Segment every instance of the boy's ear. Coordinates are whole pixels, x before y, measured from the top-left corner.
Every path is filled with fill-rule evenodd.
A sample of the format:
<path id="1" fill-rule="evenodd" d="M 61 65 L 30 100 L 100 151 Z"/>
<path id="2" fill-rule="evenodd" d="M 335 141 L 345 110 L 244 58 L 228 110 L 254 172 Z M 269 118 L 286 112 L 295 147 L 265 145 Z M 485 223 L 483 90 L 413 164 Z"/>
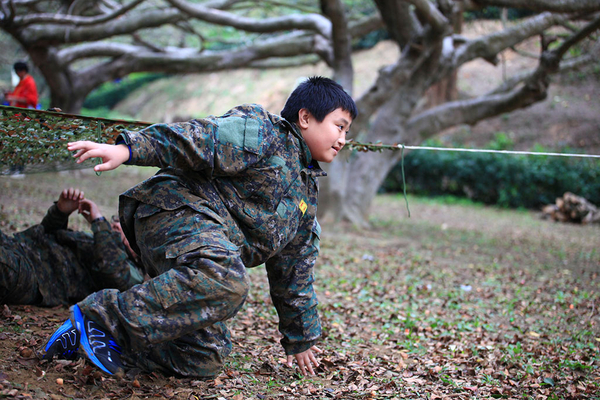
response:
<path id="1" fill-rule="evenodd" d="M 312 117 L 311 113 L 307 110 L 307 109 L 303 108 L 298 111 L 298 124 L 301 129 L 307 129 L 308 127 L 309 121 Z"/>

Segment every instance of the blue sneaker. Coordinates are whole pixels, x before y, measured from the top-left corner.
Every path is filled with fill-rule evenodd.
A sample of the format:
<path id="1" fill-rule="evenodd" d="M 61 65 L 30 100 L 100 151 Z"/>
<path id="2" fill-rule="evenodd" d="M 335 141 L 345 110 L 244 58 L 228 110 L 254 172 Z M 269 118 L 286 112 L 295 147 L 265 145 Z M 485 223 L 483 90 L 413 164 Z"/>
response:
<path id="1" fill-rule="evenodd" d="M 80 342 L 80 335 L 72 324 L 71 320 L 69 319 L 64 322 L 62 326 L 58 328 L 50 338 L 44 349 L 45 353 L 42 359 L 51 359 L 55 357 L 59 359 L 66 359 L 73 360 L 79 358 L 78 350 Z"/>
<path id="2" fill-rule="evenodd" d="M 113 337 L 100 325 L 95 322 L 88 319 L 76 304 L 73 308 L 73 314 L 77 330 L 80 335 L 80 346 L 84 351 L 89 360 L 101 369 L 109 374 L 115 374 L 119 369 L 123 370 L 124 367 L 120 360 L 121 348 L 115 341 Z"/>

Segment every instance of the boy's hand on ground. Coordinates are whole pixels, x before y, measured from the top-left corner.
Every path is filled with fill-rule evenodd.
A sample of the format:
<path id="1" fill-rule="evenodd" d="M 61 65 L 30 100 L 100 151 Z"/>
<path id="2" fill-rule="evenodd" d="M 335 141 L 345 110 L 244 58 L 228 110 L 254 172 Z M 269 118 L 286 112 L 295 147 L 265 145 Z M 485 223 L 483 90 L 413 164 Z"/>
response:
<path id="1" fill-rule="evenodd" d="M 86 199 L 82 199 L 79 203 L 79 213 L 82 214 L 85 219 L 90 223 L 96 219 L 102 217 L 102 213 L 100 211 L 98 207 L 93 201 Z"/>
<path id="2" fill-rule="evenodd" d="M 78 209 L 80 201 L 84 199 L 84 193 L 78 189 L 74 188 L 69 188 L 62 191 L 57 202 L 57 206 L 59 210 L 64 214 L 70 215 L 74 211 Z"/>
<path id="3" fill-rule="evenodd" d="M 78 151 L 73 157 L 77 158 L 77 163 L 80 163 L 90 158 L 101 158 L 103 163 L 95 166 L 94 170 L 98 172 L 112 170 L 129 160 L 129 150 L 128 146 L 121 144 L 117 145 L 101 144 L 89 141 L 80 141 L 68 143 L 67 147 L 69 151 Z"/>
<path id="4" fill-rule="evenodd" d="M 312 346 L 310 349 L 298 354 L 292 355 L 287 355 L 287 364 L 289 367 L 293 367 L 293 359 L 295 358 L 298 364 L 300 371 L 304 376 L 309 375 L 315 375 L 313 367 L 318 367 L 319 365 L 314 353 L 322 353 L 322 350 L 315 346 Z"/>

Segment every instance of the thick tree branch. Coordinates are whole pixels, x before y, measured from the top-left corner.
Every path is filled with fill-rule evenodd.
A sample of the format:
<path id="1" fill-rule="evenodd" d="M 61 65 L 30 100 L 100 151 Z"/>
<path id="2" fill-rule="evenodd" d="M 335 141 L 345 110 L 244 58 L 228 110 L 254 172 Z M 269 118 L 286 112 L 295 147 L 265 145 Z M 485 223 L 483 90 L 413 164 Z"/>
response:
<path id="1" fill-rule="evenodd" d="M 265 33 L 295 29 L 300 29 L 318 32 L 325 37 L 331 37 L 331 25 L 330 21 L 318 14 L 305 15 L 297 14 L 259 20 L 257 19 L 244 17 L 231 13 L 206 7 L 202 5 L 189 3 L 183 0 L 168 0 L 166 1 L 188 15 L 203 21 L 219 25 L 230 26 L 243 31 Z"/>
<path id="2" fill-rule="evenodd" d="M 190 73 L 202 71 L 214 71 L 239 68 L 258 61 L 273 58 L 295 57 L 315 53 L 315 44 L 313 40 L 296 33 L 261 42 L 247 47 L 223 51 L 206 51 L 199 53 L 192 49 L 179 49 L 167 48 L 165 52 L 157 53 L 149 50 L 144 47 L 130 45 L 110 43 L 97 43 L 82 45 L 63 50 L 59 55 L 59 60 L 72 60 L 93 56 L 112 57 L 111 61 L 76 72 L 78 76 L 84 76 L 91 80 L 97 79 L 105 73 L 113 77 L 120 77 L 132 72 L 143 71 L 153 72 Z"/>
<path id="3" fill-rule="evenodd" d="M 450 24 L 447 18 L 435 7 L 433 3 L 427 0 L 406 0 L 415 6 L 417 10 L 425 19 L 432 27 L 435 32 L 441 33 L 445 32 L 450 29 Z"/>
<path id="4" fill-rule="evenodd" d="M 515 45 L 532 36 L 540 34 L 545 30 L 552 26 L 565 20 L 567 16 L 548 13 L 544 13 L 528 19 L 510 28 L 492 34 L 468 41 L 457 48 L 455 52 L 453 63 L 456 68 L 463 64 L 476 58 L 482 58 L 492 61 L 496 59 L 498 53 L 505 49 Z"/>
<path id="5" fill-rule="evenodd" d="M 371 32 L 381 29 L 385 28 L 385 25 L 379 14 L 375 14 L 370 16 L 365 17 L 357 21 L 353 21 L 349 23 L 349 30 L 352 36 L 353 37 L 358 38 L 362 37 Z"/>
<path id="6" fill-rule="evenodd" d="M 168 24 L 172 24 L 189 19 L 189 17 L 173 8 L 159 10 L 157 9 L 148 9 L 132 15 L 123 16 L 117 20 L 112 20 L 105 23 L 75 28 L 69 26 L 55 25 L 32 25 L 22 30 L 19 34 L 20 40 L 29 43 L 36 43 L 39 45 L 57 45 L 69 43 L 78 43 L 105 39 L 120 35 L 125 35 L 130 34 L 142 29 L 155 28 Z"/>
<path id="7" fill-rule="evenodd" d="M 527 71 L 521 72 L 513 76 L 504 82 L 492 91 L 488 93 L 488 95 L 499 94 L 508 92 L 512 90 L 520 84 L 529 79 L 533 76 L 536 70 Z M 561 61 L 560 65 L 559 72 L 565 72 L 587 64 L 597 59 L 598 55 L 596 54 L 587 54 L 585 55 Z"/>
<path id="8" fill-rule="evenodd" d="M 406 124 L 407 136 L 428 137 L 447 128 L 461 124 L 474 124 L 478 121 L 528 106 L 546 97 L 546 91 L 532 90 L 532 87 L 526 85 L 518 89 L 507 93 L 486 95 L 473 99 L 450 102 L 426 111 L 410 119 Z"/>
<path id="9" fill-rule="evenodd" d="M 425 64 L 430 55 L 429 51 L 424 51 L 415 58 L 409 57 L 402 57 L 396 64 L 380 69 L 379 74 L 375 82 L 356 102 L 359 113 L 358 117 L 353 123 L 352 129 L 353 137 L 367 130 L 371 117 L 379 108 L 393 97 L 401 86 L 405 84 L 412 78 L 416 71 Z"/>
<path id="10" fill-rule="evenodd" d="M 265 60 L 261 60 L 249 63 L 247 68 L 262 69 L 270 69 L 289 68 L 307 65 L 315 65 L 322 61 L 322 59 L 315 55 L 308 55 L 304 56 L 300 56 L 292 58 L 272 58 Z"/>
<path id="11" fill-rule="evenodd" d="M 65 26 L 61 24 L 32 25 L 21 30 L 17 34 L 20 40 L 27 43 L 34 43 L 46 45 L 57 45 L 69 43 L 76 43 L 106 39 L 119 35 L 127 35 L 143 29 L 155 28 L 170 24 L 189 21 L 190 17 L 175 8 L 166 8 L 160 9 L 152 8 L 142 10 L 138 13 L 121 15 L 118 19 L 112 19 L 102 23 L 96 23 L 92 26 Z M 205 3 L 217 8 L 229 6 L 232 2 L 214 1 Z"/>
<path id="12" fill-rule="evenodd" d="M 496 6 L 508 8 L 512 8 L 527 9 L 540 12 L 547 11 L 561 13 L 580 13 L 595 12 L 600 9 L 600 5 L 598 0 L 578 0 L 574 1 L 562 0 L 529 0 L 525 1 L 521 0 L 472 0 L 472 2 L 481 7 L 490 6 Z"/>
<path id="13" fill-rule="evenodd" d="M 535 71 L 520 74 L 514 77 L 490 93 L 470 100 L 451 102 L 426 111 L 410 119 L 407 124 L 407 131 L 426 137 L 449 127 L 461 124 L 473 124 L 483 119 L 522 108 L 546 97 L 547 77 L 548 75 L 559 71 L 560 61 L 568 49 L 591 34 L 600 27 L 600 18 L 596 18 L 566 40 L 558 48 L 543 52 L 539 65 Z M 563 68 L 571 67 L 576 63 L 571 62 L 564 64 Z M 526 82 L 521 88 L 515 89 L 521 82 Z"/>
<path id="14" fill-rule="evenodd" d="M 331 22 L 332 30 L 333 64 L 332 62 L 333 72 L 333 78 L 339 83 L 351 94 L 353 90 L 353 68 L 351 56 L 352 52 L 351 43 L 351 38 L 344 10 L 343 3 L 339 0 L 321 0 L 321 6 L 323 14 L 328 17 Z"/>
<path id="15" fill-rule="evenodd" d="M 148 47 L 118 43 L 93 42 L 72 46 L 61 50 L 57 53 L 58 58 L 62 60 L 61 65 L 66 66 L 77 60 L 86 58 L 103 57 L 117 57 L 138 52 L 141 54 L 148 52 Z M 324 41 L 316 42 L 314 38 L 301 32 L 296 32 L 290 34 L 284 35 L 274 40 L 280 40 L 281 46 L 292 46 L 299 45 L 301 49 L 306 49 L 312 46 L 319 49 L 319 53 L 329 50 L 323 48 L 325 45 Z M 350 30 L 353 35 L 361 36 L 382 26 L 379 18 L 368 17 L 350 26 Z M 180 57 L 197 54 L 199 50 L 187 48 L 182 49 L 174 48 L 164 49 L 171 54 L 179 53 Z M 157 46 L 150 47 L 151 51 L 160 54 Z"/>
<path id="16" fill-rule="evenodd" d="M 375 0 L 381 16 L 391 37 L 395 41 L 403 48 L 408 43 L 416 38 L 421 36 L 422 32 L 422 28 L 414 16 L 410 11 L 410 5 L 407 1 L 389 0 Z"/>
<path id="17" fill-rule="evenodd" d="M 48 14 L 36 14 L 28 15 L 14 19 L 14 23 L 18 24 L 22 26 L 27 26 L 33 24 L 59 24 L 81 26 L 88 26 L 106 22 L 114 19 L 133 9 L 146 0 L 133 0 L 132 2 L 115 10 L 110 13 L 91 17 L 74 15 Z"/>
<path id="18" fill-rule="evenodd" d="M 572 35 L 566 40 L 555 50 L 553 52 L 557 57 L 561 58 L 568 50 L 570 48 L 582 40 L 590 36 L 594 32 L 600 28 L 600 14 L 595 19 L 578 31 Z"/>

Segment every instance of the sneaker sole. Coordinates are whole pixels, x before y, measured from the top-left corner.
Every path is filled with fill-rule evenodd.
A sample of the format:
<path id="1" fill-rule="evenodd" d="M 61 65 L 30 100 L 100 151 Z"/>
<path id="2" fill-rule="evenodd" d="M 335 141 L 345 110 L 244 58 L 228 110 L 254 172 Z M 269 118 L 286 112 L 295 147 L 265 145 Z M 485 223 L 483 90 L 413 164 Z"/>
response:
<path id="1" fill-rule="evenodd" d="M 83 315 L 79 307 L 76 304 L 73 308 L 74 317 L 76 324 L 76 328 L 81 335 L 80 340 L 80 345 L 85 352 L 87 357 L 98 367 L 108 374 L 112 375 L 113 373 L 108 370 L 100 361 L 95 355 L 92 350 L 90 346 L 85 327 L 85 320 Z"/>

